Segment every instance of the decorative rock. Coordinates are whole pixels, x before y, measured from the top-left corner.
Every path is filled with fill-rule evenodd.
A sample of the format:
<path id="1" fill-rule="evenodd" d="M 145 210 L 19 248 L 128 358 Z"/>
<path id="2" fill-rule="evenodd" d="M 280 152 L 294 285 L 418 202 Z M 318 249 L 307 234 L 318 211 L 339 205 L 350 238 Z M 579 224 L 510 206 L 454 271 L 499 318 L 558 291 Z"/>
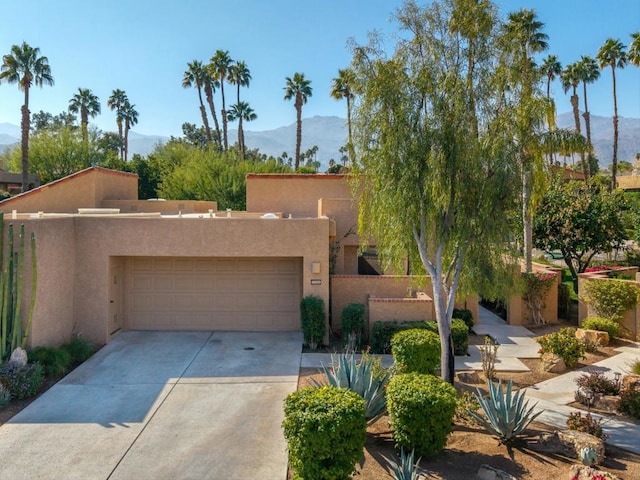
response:
<path id="1" fill-rule="evenodd" d="M 603 440 L 587 433 L 573 430 L 567 430 L 565 431 L 557 431 L 556 433 L 560 442 L 564 447 L 567 454 L 575 458 L 580 459 L 580 452 L 582 448 L 589 447 L 593 448 L 597 454 L 597 463 L 600 464 L 604 461 L 605 455 L 605 448 Z"/>
<path id="2" fill-rule="evenodd" d="M 470 384 L 478 384 L 483 383 L 483 382 L 478 373 L 476 372 L 461 372 L 457 374 L 459 382 Z"/>
<path id="3" fill-rule="evenodd" d="M 20 347 L 17 347 L 12 353 L 9 361 L 18 365 L 23 366 L 27 365 L 28 361 L 27 351 Z"/>
<path id="4" fill-rule="evenodd" d="M 535 451 L 547 453 L 554 453 L 575 458 L 580 459 L 580 451 L 586 447 L 590 447 L 594 449 L 597 455 L 598 463 L 601 463 L 604 459 L 605 451 L 604 442 L 600 439 L 587 433 L 569 430 L 565 431 L 557 431 L 553 433 L 545 433 L 540 435 L 538 441 L 528 443 L 529 448 Z"/>
<path id="5" fill-rule="evenodd" d="M 542 367 L 544 371 L 552 373 L 564 373 L 567 368 L 565 363 L 563 359 L 559 355 L 551 353 L 546 353 L 542 355 Z"/>
<path id="6" fill-rule="evenodd" d="M 608 333 L 606 332 L 594 330 L 578 328 L 575 333 L 576 338 L 585 342 L 601 346 L 605 346 L 609 344 L 610 340 Z"/>
<path id="7" fill-rule="evenodd" d="M 517 480 L 517 478 L 503 471 L 485 464 L 483 464 L 479 469 L 476 478 L 480 480 Z"/>
<path id="8" fill-rule="evenodd" d="M 600 470 L 590 467 L 579 465 L 572 465 L 570 469 L 570 474 L 567 478 L 575 479 L 580 480 L 591 480 L 598 474 L 602 475 L 604 479 L 611 480 L 618 480 L 620 478 L 608 472 L 604 472 Z"/>
<path id="9" fill-rule="evenodd" d="M 622 377 L 622 385 L 621 390 L 628 391 L 626 390 L 633 391 L 640 391 L 640 375 L 633 374 L 629 374 Z"/>
<path id="10" fill-rule="evenodd" d="M 599 396 L 595 399 L 593 406 L 596 409 L 602 410 L 608 412 L 617 412 L 620 408 L 621 398 L 618 396 L 610 396 L 605 395 Z"/>

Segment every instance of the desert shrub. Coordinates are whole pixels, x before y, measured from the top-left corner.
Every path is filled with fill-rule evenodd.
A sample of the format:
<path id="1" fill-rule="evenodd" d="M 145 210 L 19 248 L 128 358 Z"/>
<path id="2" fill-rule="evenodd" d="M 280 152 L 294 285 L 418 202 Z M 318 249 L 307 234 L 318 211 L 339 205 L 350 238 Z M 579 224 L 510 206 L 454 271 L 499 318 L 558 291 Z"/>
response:
<path id="1" fill-rule="evenodd" d="M 615 380 L 607 378 L 602 372 L 592 372 L 587 374 L 583 374 L 574 380 L 578 387 L 584 390 L 588 389 L 597 394 L 606 395 L 619 395 L 619 384 Z"/>
<path id="2" fill-rule="evenodd" d="M 366 438 L 366 425 L 364 400 L 357 394 L 349 390 L 326 386 L 319 388 L 307 388 L 291 394 L 285 399 L 283 428 L 289 451 L 289 462 L 296 479 L 333 480 L 347 480 L 353 472 L 356 463 L 361 459 Z"/>
<path id="3" fill-rule="evenodd" d="M 474 325 L 474 321 L 472 312 L 467 309 L 454 309 L 452 317 L 454 319 L 459 319 L 464 321 L 467 326 L 469 331 L 471 331 Z"/>
<path id="4" fill-rule="evenodd" d="M 620 321 L 626 311 L 632 308 L 637 304 L 640 293 L 640 289 L 633 283 L 615 280 L 593 280 L 585 283 L 584 287 L 585 291 L 584 300 L 590 304 L 598 316 L 617 321 Z"/>
<path id="5" fill-rule="evenodd" d="M 549 353 L 553 353 L 560 356 L 568 367 L 574 367 L 577 363 L 579 359 L 584 357 L 585 352 L 585 348 L 583 343 L 575 337 L 575 328 L 562 328 L 559 331 L 539 337 L 535 340 L 541 345 L 539 352 L 540 354 Z"/>
<path id="6" fill-rule="evenodd" d="M 6 405 L 10 402 L 11 398 L 11 394 L 9 390 L 3 385 L 5 384 L 0 383 L 0 407 Z"/>
<path id="7" fill-rule="evenodd" d="M 496 371 L 495 366 L 499 344 L 495 343 L 489 336 L 484 336 L 484 345 L 479 347 L 482 365 L 482 369 L 486 379 L 491 382 L 494 379 Z"/>
<path id="8" fill-rule="evenodd" d="M 477 412 L 480 408 L 480 404 L 477 398 L 470 392 L 466 391 L 462 391 L 458 397 L 454 417 L 457 422 L 467 424 L 478 424 L 477 420 L 469 412 Z"/>
<path id="9" fill-rule="evenodd" d="M 364 304 L 356 303 L 351 303 L 344 308 L 341 315 L 341 322 L 343 338 L 347 339 L 349 344 L 360 344 L 365 328 L 365 308 Z"/>
<path id="10" fill-rule="evenodd" d="M 620 325 L 615 321 L 607 318 L 599 317 L 589 317 L 584 320 L 582 324 L 582 328 L 587 329 L 600 331 L 607 332 L 611 339 L 618 336 L 620 329 Z"/>
<path id="11" fill-rule="evenodd" d="M 632 374 L 640 375 L 640 360 L 636 360 L 635 362 L 631 363 L 630 368 Z"/>
<path id="12" fill-rule="evenodd" d="M 453 386 L 438 377 L 416 373 L 398 374 L 390 380 L 387 390 L 387 407 L 390 417 L 390 423 L 394 430 L 393 437 L 398 448 L 414 449 L 418 455 L 430 457 L 436 454 L 445 446 L 447 437 L 452 427 L 452 421 L 456 408 L 457 394 Z"/>
<path id="13" fill-rule="evenodd" d="M 325 309 L 324 300 L 318 296 L 310 295 L 303 298 L 300 305 L 301 319 L 302 329 L 305 343 L 314 351 L 322 341 L 325 333 Z"/>
<path id="14" fill-rule="evenodd" d="M 42 366 L 37 363 L 28 364 L 23 366 L 13 362 L 6 362 L 0 365 L 0 381 L 9 391 L 12 398 L 19 399 L 28 398 L 37 394 L 44 380 L 44 375 Z"/>
<path id="15" fill-rule="evenodd" d="M 399 371 L 405 373 L 416 372 L 426 374 L 435 374 L 437 368 L 440 362 L 440 340 L 437 334 L 431 331 L 423 329 L 411 329 L 397 332 L 391 340 L 393 357 Z"/>
<path id="16" fill-rule="evenodd" d="M 620 410 L 625 413 L 635 418 L 640 419 L 640 392 L 636 391 L 632 389 L 626 389 L 621 392 L 621 401 Z"/>
<path id="17" fill-rule="evenodd" d="M 45 376 L 52 379 L 57 379 L 67 374 L 72 364 L 72 358 L 68 351 L 61 348 L 43 346 L 39 346 L 29 352 L 29 359 L 30 361 L 39 363 L 43 368 Z"/>
<path id="18" fill-rule="evenodd" d="M 605 441 L 608 435 L 604 433 L 601 424 L 601 420 L 594 419 L 589 412 L 583 417 L 581 412 L 573 412 L 568 415 L 566 425 L 569 430 L 584 432 L 602 439 Z"/>
<path id="19" fill-rule="evenodd" d="M 468 352 L 468 345 L 469 329 L 467 325 L 463 320 L 454 318 L 451 325 L 451 332 L 454 345 L 454 351 L 455 355 L 466 355 Z"/>
<path id="20" fill-rule="evenodd" d="M 70 354 L 72 361 L 72 365 L 76 366 L 84 362 L 93 355 L 95 349 L 94 345 L 90 342 L 81 338 L 77 337 L 61 346 L 62 349 Z"/>

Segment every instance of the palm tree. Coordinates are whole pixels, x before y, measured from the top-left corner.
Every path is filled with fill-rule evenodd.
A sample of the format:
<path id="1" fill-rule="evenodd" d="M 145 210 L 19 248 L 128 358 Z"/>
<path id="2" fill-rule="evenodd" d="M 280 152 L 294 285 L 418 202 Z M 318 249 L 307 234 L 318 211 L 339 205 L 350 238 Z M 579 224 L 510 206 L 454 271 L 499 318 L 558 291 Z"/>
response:
<path id="1" fill-rule="evenodd" d="M 229 67 L 229 71 L 228 80 L 230 84 L 236 85 L 237 89 L 237 104 L 241 103 L 240 102 L 240 87 L 248 87 L 252 79 L 250 71 L 244 61 L 237 61 Z"/>
<path id="2" fill-rule="evenodd" d="M 204 88 L 206 97 L 213 119 L 218 145 L 221 146 L 222 136 L 221 138 L 221 133 L 214 103 L 214 94 L 216 89 L 220 87 L 220 82 L 215 79 L 215 75 L 211 70 L 211 65 L 206 65 L 205 68 Z"/>
<path id="3" fill-rule="evenodd" d="M 551 113 L 548 119 L 549 130 L 555 129 L 555 104 L 550 96 L 550 84 L 562 73 L 562 66 L 556 55 L 548 55 L 543 61 L 540 68 L 543 75 L 547 78 L 546 93 L 547 100 L 550 104 L 551 108 Z"/>
<path id="4" fill-rule="evenodd" d="M 632 41 L 631 41 L 627 55 L 628 61 L 632 64 L 636 66 L 640 66 L 640 31 L 635 33 L 631 34 Z"/>
<path id="5" fill-rule="evenodd" d="M 228 51 L 218 49 L 210 60 L 211 70 L 213 71 L 215 79 L 220 82 L 222 101 L 222 108 L 221 113 L 223 125 L 223 141 L 224 149 L 228 150 L 227 125 L 227 119 L 224 86 L 224 82 L 228 80 L 229 76 L 229 71 L 232 64 L 232 60 Z"/>
<path id="6" fill-rule="evenodd" d="M 82 137 L 85 148 L 86 150 L 88 143 L 88 123 L 89 117 L 93 118 L 102 112 L 99 98 L 88 89 L 79 88 L 77 93 L 73 95 L 69 102 L 69 111 L 73 113 L 80 113 Z"/>
<path id="7" fill-rule="evenodd" d="M 592 147 L 591 136 L 590 114 L 588 106 L 587 89 L 587 85 L 595 82 L 600 76 L 600 71 L 597 62 L 592 57 L 583 55 L 577 65 L 577 70 L 578 78 L 582 81 L 583 85 L 584 110 L 583 115 L 585 122 L 586 135 L 588 147 Z M 587 167 L 584 171 L 586 180 L 591 176 L 590 168 L 590 162 L 588 162 L 582 167 Z"/>
<path id="8" fill-rule="evenodd" d="M 505 48 L 513 54 L 519 72 L 518 81 L 522 86 L 522 104 L 531 104 L 534 99 L 534 86 L 537 81 L 536 74 L 540 74 L 533 61 L 533 56 L 546 50 L 548 37 L 542 30 L 544 23 L 539 21 L 534 10 L 522 9 L 516 12 L 509 13 L 504 29 Z M 533 173 L 535 158 L 533 152 L 534 148 L 529 148 L 536 140 L 532 137 L 535 122 L 534 113 L 523 109 L 522 127 L 520 131 L 522 147 L 520 154 L 520 160 L 522 168 L 522 212 L 524 236 L 525 268 L 527 273 L 532 271 L 532 255 L 533 235 L 531 205 L 531 197 L 533 189 Z"/>
<path id="9" fill-rule="evenodd" d="M 238 142 L 242 158 L 244 159 L 246 149 L 244 140 L 243 121 L 247 121 L 248 122 L 257 119 L 257 115 L 249 105 L 247 102 L 239 102 L 239 103 L 232 105 L 228 113 L 228 120 L 233 121 L 238 120 Z"/>
<path id="10" fill-rule="evenodd" d="M 118 134 L 122 145 L 124 146 L 123 131 L 122 116 L 121 111 L 123 107 L 128 101 L 127 95 L 124 90 L 118 89 L 114 89 L 111 95 L 107 101 L 107 105 L 111 110 L 116 112 L 116 121 L 118 130 Z M 124 149 L 123 146 L 120 150 L 120 158 L 124 160 Z"/>
<path id="11" fill-rule="evenodd" d="M 20 90 L 24 92 L 24 104 L 21 109 L 22 117 L 21 121 L 22 173 L 22 192 L 28 191 L 28 170 L 29 162 L 28 157 L 30 122 L 29 99 L 29 89 L 34 84 L 40 87 L 44 85 L 53 85 L 54 81 L 48 61 L 47 56 L 39 56 L 41 49 L 31 47 L 24 41 L 21 46 L 13 45 L 9 54 L 3 56 L 3 63 L 0 69 L 0 82 L 17 83 Z"/>
<path id="12" fill-rule="evenodd" d="M 577 93 L 577 89 L 580 83 L 580 78 L 578 66 L 578 62 L 567 65 L 561 73 L 561 78 L 563 89 L 566 94 L 572 88 L 572 94 L 570 98 L 575 124 L 575 128 L 578 133 L 581 133 L 581 127 L 579 109 L 579 98 Z"/>
<path id="13" fill-rule="evenodd" d="M 331 97 L 337 100 L 346 99 L 347 105 L 348 142 L 348 147 L 351 156 L 352 144 L 352 134 L 351 111 L 351 102 L 354 96 L 354 91 L 355 77 L 354 73 L 351 69 L 348 68 L 344 69 L 339 69 L 337 77 L 333 79 L 330 93 Z"/>
<path id="14" fill-rule="evenodd" d="M 304 74 L 296 72 L 292 77 L 286 77 L 286 82 L 284 99 L 289 100 L 294 99 L 294 106 L 296 110 L 297 118 L 296 143 L 295 164 L 295 170 L 299 170 L 300 160 L 300 153 L 302 133 L 302 108 L 303 104 L 306 104 L 308 97 L 312 96 L 312 89 L 310 80 L 305 79 Z"/>
<path id="15" fill-rule="evenodd" d="M 190 88 L 194 86 L 197 88 L 200 105 L 200 110 L 208 142 L 212 141 L 211 133 L 205 108 L 203 103 L 202 94 L 202 89 L 206 82 L 208 75 L 201 61 L 195 60 L 187 64 L 188 68 L 184 73 L 182 83 L 183 88 Z M 126 148 L 126 139 L 125 141 L 125 150 Z"/>
<path id="16" fill-rule="evenodd" d="M 623 69 L 627 63 L 627 58 L 625 50 L 626 47 L 620 41 L 609 37 L 605 42 L 596 55 L 600 68 L 602 69 L 611 66 L 613 85 L 614 117 L 613 115 L 614 136 L 612 166 L 612 176 L 611 189 L 616 189 L 617 161 L 618 139 L 618 120 L 617 105 L 615 68 Z"/>
<path id="17" fill-rule="evenodd" d="M 128 159 L 128 136 L 130 128 L 138 123 L 138 113 L 135 109 L 135 105 L 131 104 L 127 101 L 123 107 L 122 112 L 122 119 L 124 122 L 124 161 L 126 162 Z"/>

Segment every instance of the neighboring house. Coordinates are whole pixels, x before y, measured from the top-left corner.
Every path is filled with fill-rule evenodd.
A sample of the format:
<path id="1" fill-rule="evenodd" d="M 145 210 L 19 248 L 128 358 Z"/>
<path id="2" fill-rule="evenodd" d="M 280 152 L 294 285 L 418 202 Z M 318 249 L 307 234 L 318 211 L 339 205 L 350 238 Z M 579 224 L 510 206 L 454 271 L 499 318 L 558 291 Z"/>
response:
<path id="1" fill-rule="evenodd" d="M 22 188 L 22 173 L 8 172 L 0 169 L 0 191 L 12 193 L 20 192 Z M 28 174 L 28 180 L 29 188 L 32 189 L 40 185 L 40 179 L 38 174 Z"/>
<path id="2" fill-rule="evenodd" d="M 37 239 L 38 282 L 30 345 L 60 344 L 76 333 L 97 343 L 106 343 L 123 330 L 236 330 L 279 331 L 300 329 L 299 303 L 303 296 L 316 295 L 324 300 L 334 328 L 339 329 L 341 309 L 350 302 L 365 303 L 370 320 L 433 319 L 432 301 L 427 294 L 415 295 L 415 278 L 403 276 L 359 275 L 379 269 L 374 258 L 364 259 L 358 253 L 359 239 L 355 233 L 357 210 L 345 175 L 247 175 L 247 212 L 218 211 L 216 202 L 137 200 L 137 175 L 94 167 L 0 202 L 6 223 L 24 223 L 28 232 L 35 232 Z M 25 279 L 23 311 L 27 311 L 30 294 L 30 255 L 25 255 Z M 477 315 L 477 301 L 471 299 L 467 306 Z"/>

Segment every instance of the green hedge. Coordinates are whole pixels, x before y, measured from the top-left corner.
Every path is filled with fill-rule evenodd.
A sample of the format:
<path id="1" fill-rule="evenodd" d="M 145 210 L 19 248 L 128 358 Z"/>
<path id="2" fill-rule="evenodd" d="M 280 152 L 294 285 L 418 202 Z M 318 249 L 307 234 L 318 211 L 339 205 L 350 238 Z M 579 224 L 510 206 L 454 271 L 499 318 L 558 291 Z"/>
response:
<path id="1" fill-rule="evenodd" d="M 454 319 L 459 319 L 464 321 L 467 326 L 469 331 L 471 331 L 474 325 L 474 321 L 472 312 L 467 309 L 454 309 L 452 317 Z"/>
<path id="2" fill-rule="evenodd" d="M 325 307 L 324 300 L 318 296 L 310 295 L 303 298 L 300 303 L 301 325 L 305 344 L 314 350 L 322 343 L 326 328 L 325 321 Z"/>
<path id="3" fill-rule="evenodd" d="M 612 339 L 618 336 L 620 331 L 620 325 L 615 321 L 610 319 L 599 317 L 588 317 L 583 321 L 582 326 L 583 329 L 587 329 L 600 331 L 607 332 L 611 340 Z"/>
<path id="4" fill-rule="evenodd" d="M 616 280 L 592 280 L 584 283 L 585 296 L 585 300 L 590 303 L 597 316 L 619 321 L 623 318 L 625 312 L 634 307 L 638 302 L 640 295 L 640 289 L 633 283 Z"/>
<path id="5" fill-rule="evenodd" d="M 446 445 L 446 439 L 452 428 L 452 420 L 455 412 L 457 400 L 457 394 L 454 387 L 438 377 L 414 373 L 394 375 L 389 384 L 387 390 L 387 407 L 390 417 L 390 423 L 393 429 L 393 435 L 397 448 L 403 448 L 408 451 L 414 449 L 417 455 L 428 457 L 435 455 Z"/>
<path id="6" fill-rule="evenodd" d="M 365 403 L 362 397 L 348 389 L 325 386 L 320 388 L 307 388 L 291 394 L 285 399 L 283 428 L 289 451 L 289 463 L 294 473 L 294 478 L 306 480 L 347 480 L 354 471 L 356 463 L 362 458 L 366 437 Z"/>
<path id="7" fill-rule="evenodd" d="M 411 329 L 398 332 L 391 339 L 393 359 L 399 371 L 405 373 L 416 372 L 426 374 L 435 374 L 440 362 L 440 340 L 437 334 L 431 331 L 424 329 Z"/>
<path id="8" fill-rule="evenodd" d="M 396 321 L 388 322 L 382 322 L 378 321 L 373 323 L 371 345 L 372 353 L 381 354 L 386 354 L 391 353 L 391 339 L 395 333 L 410 329 L 425 329 L 438 334 L 438 327 L 436 321 L 423 321 L 401 322 Z M 454 350 L 456 355 L 466 355 L 468 348 L 468 328 L 465 333 L 458 325 L 464 324 L 466 329 L 466 325 L 461 319 L 454 319 L 452 322 L 452 334 L 454 345 Z"/>
<path id="9" fill-rule="evenodd" d="M 39 346 L 30 351 L 28 355 L 29 361 L 38 363 L 43 366 L 45 376 L 54 380 L 63 377 L 71 368 L 73 361 L 72 357 L 68 351 L 55 347 Z"/>

